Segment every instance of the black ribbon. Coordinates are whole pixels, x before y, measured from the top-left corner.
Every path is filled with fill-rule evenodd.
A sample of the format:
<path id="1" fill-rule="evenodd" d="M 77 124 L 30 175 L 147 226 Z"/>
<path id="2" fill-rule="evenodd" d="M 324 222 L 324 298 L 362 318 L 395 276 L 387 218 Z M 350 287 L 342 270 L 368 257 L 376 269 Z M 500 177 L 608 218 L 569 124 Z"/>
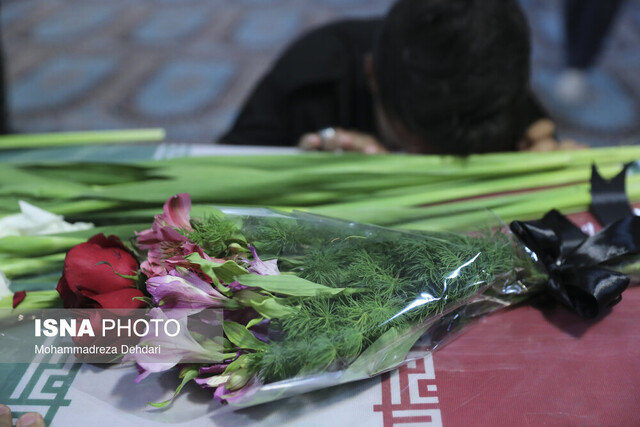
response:
<path id="1" fill-rule="evenodd" d="M 540 220 L 526 222 L 514 221 L 511 225 L 511 230 L 516 234 L 526 247 L 534 253 L 545 267 L 549 275 L 546 292 L 584 318 L 592 318 L 597 316 L 603 308 L 612 306 L 620 301 L 622 292 L 627 288 L 630 281 L 628 276 L 608 269 L 605 264 L 620 260 L 626 256 L 640 254 L 640 217 L 633 215 L 624 188 L 624 179 L 628 165 L 617 177 L 608 182 L 602 179 L 594 167 L 592 177 L 592 199 L 591 210 L 604 227 L 599 233 L 590 237 L 582 231 L 556 210 L 550 211 Z"/>
<path id="2" fill-rule="evenodd" d="M 590 212 L 593 214 L 600 224 L 605 225 L 611 224 L 623 218 L 633 215 L 625 189 L 625 180 L 627 171 L 631 163 L 625 165 L 623 170 L 615 177 L 609 181 L 602 178 L 595 166 L 592 166 L 591 187 L 591 197 Z"/>

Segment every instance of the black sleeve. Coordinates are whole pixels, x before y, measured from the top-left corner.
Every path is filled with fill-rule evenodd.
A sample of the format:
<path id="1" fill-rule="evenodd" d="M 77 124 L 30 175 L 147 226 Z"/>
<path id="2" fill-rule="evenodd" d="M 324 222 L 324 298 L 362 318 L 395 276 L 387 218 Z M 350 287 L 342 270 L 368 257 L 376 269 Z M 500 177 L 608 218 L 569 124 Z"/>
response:
<path id="1" fill-rule="evenodd" d="M 285 51 L 272 68 L 259 82 L 242 107 L 239 115 L 230 130 L 219 138 L 220 143 L 252 145 L 278 145 L 291 146 L 296 145 L 302 132 L 315 131 L 332 120 L 329 116 L 334 115 L 335 93 L 335 83 L 344 72 L 345 54 L 336 26 L 341 24 L 332 24 L 312 31 L 295 42 Z"/>
<path id="2" fill-rule="evenodd" d="M 281 89 L 275 85 L 272 77 L 269 73 L 260 81 L 243 106 L 238 117 L 229 131 L 219 138 L 219 143 L 245 145 L 286 145 L 288 124 L 286 114 L 286 96 Z"/>
<path id="3" fill-rule="evenodd" d="M 530 90 L 524 105 L 524 121 L 526 124 L 526 128 L 538 120 L 546 118 L 549 118 L 549 115 L 533 93 Z"/>

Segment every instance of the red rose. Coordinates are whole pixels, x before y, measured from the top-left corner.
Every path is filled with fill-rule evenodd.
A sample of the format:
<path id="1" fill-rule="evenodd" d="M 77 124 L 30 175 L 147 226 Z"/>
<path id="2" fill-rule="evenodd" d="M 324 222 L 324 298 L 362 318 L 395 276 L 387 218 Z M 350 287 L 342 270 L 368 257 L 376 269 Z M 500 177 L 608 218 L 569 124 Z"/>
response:
<path id="1" fill-rule="evenodd" d="M 117 274 L 126 275 L 135 275 L 139 267 L 137 260 L 124 246 L 117 236 L 105 237 L 103 233 L 92 237 L 88 242 L 77 245 L 68 252 L 65 259 L 63 274 L 57 286 L 57 290 L 63 301 L 65 308 L 90 308 L 125 309 L 144 308 L 146 303 L 132 298 L 144 296 L 142 292 L 136 288 L 133 280 L 121 277 Z"/>

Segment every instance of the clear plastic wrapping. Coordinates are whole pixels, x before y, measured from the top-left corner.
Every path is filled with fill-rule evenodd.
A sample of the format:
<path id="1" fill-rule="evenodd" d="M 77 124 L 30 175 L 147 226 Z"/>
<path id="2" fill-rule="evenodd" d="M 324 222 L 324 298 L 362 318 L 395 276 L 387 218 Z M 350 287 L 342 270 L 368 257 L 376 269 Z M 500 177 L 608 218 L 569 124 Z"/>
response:
<path id="1" fill-rule="evenodd" d="M 219 345 L 220 358 L 204 364 L 181 363 L 180 376 L 210 389 L 218 400 L 239 406 L 250 406 L 318 389 L 371 377 L 390 370 L 418 356 L 410 350 L 418 343 L 422 352 L 431 351 L 452 337 L 473 319 L 522 300 L 540 289 L 546 278 L 529 251 L 504 231 L 477 233 L 472 235 L 399 231 L 298 212 L 287 213 L 268 209 L 213 208 L 201 218 L 188 219 L 188 202 L 178 196 L 167 203 L 164 214 L 157 217 L 153 227 L 138 235 L 137 248 L 148 251 L 140 270 L 148 276 L 146 287 L 151 303 L 162 311 L 188 308 L 193 316 L 205 310 L 217 309 L 223 313 L 223 340 L 194 335 L 203 346 Z M 137 359 L 142 377 L 168 368 L 158 359 Z"/>

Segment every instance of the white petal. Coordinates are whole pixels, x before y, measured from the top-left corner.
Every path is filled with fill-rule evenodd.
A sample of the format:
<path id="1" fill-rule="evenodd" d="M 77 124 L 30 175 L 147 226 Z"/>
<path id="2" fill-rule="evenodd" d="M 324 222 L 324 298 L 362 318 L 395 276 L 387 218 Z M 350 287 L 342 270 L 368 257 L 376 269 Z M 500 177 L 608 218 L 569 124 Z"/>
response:
<path id="1" fill-rule="evenodd" d="M 226 383 L 228 379 L 229 379 L 231 375 L 227 374 L 229 375 L 217 375 L 212 377 L 207 380 L 207 385 L 214 388 Z"/>
<path id="2" fill-rule="evenodd" d="M 10 282 L 9 281 L 1 270 L 0 271 L 0 299 L 12 294 L 13 293 L 9 290 L 9 286 Z"/>
<path id="3" fill-rule="evenodd" d="M 93 228 L 93 224 L 87 223 L 78 223 L 72 224 L 64 221 L 63 217 L 49 212 L 23 201 L 19 201 L 21 213 L 0 218 L 0 237 L 10 236 L 50 234 L 88 229 Z"/>
<path id="4" fill-rule="evenodd" d="M 63 221 L 63 217 L 46 211 L 27 202 L 20 200 L 19 204 L 21 212 L 25 219 L 33 224 L 45 224 L 53 222 Z"/>

